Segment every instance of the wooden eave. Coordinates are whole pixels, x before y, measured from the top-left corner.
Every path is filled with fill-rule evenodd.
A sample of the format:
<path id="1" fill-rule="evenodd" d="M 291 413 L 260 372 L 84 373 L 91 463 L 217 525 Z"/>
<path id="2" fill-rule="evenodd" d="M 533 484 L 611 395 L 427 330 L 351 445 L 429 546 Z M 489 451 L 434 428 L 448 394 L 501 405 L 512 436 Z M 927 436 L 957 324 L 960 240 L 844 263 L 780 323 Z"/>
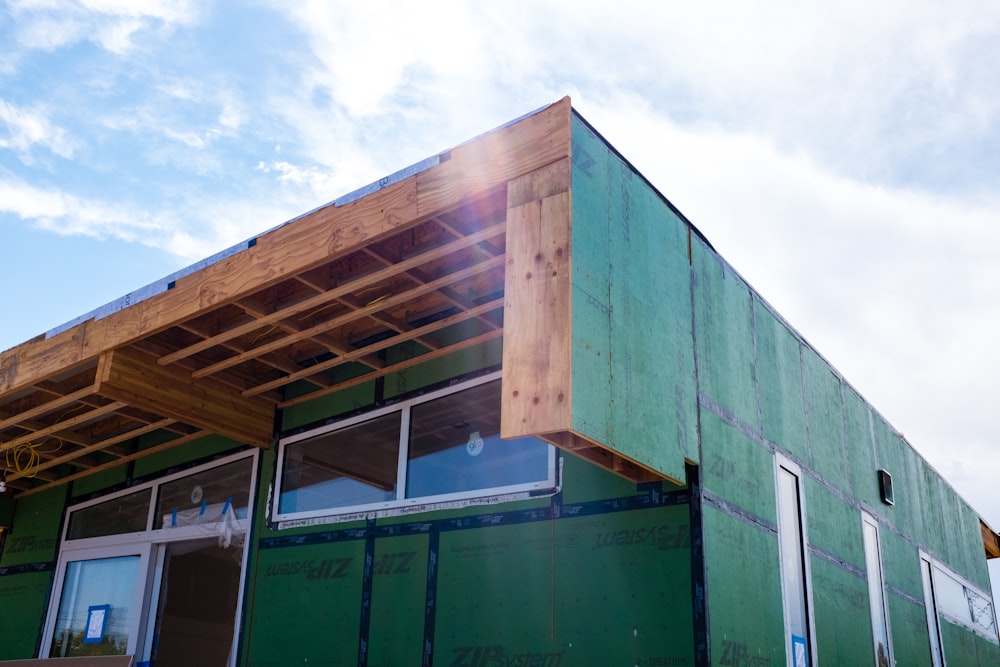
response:
<path id="1" fill-rule="evenodd" d="M 560 312 L 540 318 L 545 326 L 558 327 L 569 306 L 570 103 L 567 99 L 438 156 L 438 164 L 342 205 L 329 204 L 255 239 L 245 250 L 176 280 L 170 289 L 104 317 L 88 320 L 49 338 L 33 340 L 0 354 L 0 466 L 15 457 L 19 469 L 8 466 L 7 483 L 17 496 L 34 493 L 213 433 L 265 448 L 273 439 L 275 409 L 296 404 L 500 337 L 514 302 L 517 322 L 531 321 L 536 297 L 507 276 L 511 266 L 537 261 L 538 250 L 509 221 L 538 215 L 556 199 L 565 261 L 556 286 L 563 291 Z M 523 391 L 523 381 L 567 384 L 568 367 L 548 379 L 534 366 L 538 355 L 522 355 L 504 341 L 504 411 L 512 390 L 508 373 Z M 568 412 L 539 423 L 537 410 L 519 426 L 560 445 L 570 441 L 579 452 L 600 447 L 567 434 Z M 636 480 L 656 477 L 605 450 L 592 458 Z M 140 447 L 138 437 L 156 432 L 159 445 Z M 525 413 L 524 405 L 513 400 L 510 415 Z M 510 235 L 518 239 L 517 256 L 510 255 Z M 556 330 L 546 334 L 567 340 L 569 333 Z M 391 353 L 405 343 L 409 355 Z"/>
<path id="2" fill-rule="evenodd" d="M 980 517 L 980 523 L 985 552 L 987 559 L 1000 558 L 1000 536 Z"/>

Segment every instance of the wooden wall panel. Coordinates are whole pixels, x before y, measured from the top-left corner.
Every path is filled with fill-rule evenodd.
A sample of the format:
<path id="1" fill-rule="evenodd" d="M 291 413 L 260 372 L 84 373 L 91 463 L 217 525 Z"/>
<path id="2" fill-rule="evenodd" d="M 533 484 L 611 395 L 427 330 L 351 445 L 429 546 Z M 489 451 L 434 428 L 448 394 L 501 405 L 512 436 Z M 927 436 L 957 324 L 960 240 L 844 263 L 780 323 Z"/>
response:
<path id="1" fill-rule="evenodd" d="M 570 363 L 570 226 L 569 158 L 516 179 L 508 187 L 508 221 L 504 319 L 502 437 L 511 438 L 567 430 L 570 424 L 571 388 L 572 369 Z"/>

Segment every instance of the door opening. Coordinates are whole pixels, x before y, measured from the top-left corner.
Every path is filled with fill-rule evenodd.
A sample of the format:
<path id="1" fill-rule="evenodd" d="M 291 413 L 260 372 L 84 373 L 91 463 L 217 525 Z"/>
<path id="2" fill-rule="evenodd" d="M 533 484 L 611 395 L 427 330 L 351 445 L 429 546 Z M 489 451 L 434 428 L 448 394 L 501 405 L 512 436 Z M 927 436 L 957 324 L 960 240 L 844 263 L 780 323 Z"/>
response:
<path id="1" fill-rule="evenodd" d="M 243 557 L 242 549 L 220 547 L 217 539 L 169 543 L 161 546 L 163 561 L 149 663 L 150 667 L 224 667 L 231 663 Z"/>

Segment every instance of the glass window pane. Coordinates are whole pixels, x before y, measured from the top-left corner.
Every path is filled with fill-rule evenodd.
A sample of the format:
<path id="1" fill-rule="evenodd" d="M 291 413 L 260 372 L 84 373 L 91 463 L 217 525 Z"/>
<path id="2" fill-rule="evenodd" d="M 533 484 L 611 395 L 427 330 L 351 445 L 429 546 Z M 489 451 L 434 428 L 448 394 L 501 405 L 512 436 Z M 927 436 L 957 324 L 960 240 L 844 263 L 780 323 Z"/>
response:
<path id="1" fill-rule="evenodd" d="M 891 664 L 882 569 L 879 553 L 878 532 L 877 527 L 865 519 L 863 525 L 863 537 L 871 614 L 877 666 L 886 667 Z"/>
<path id="2" fill-rule="evenodd" d="M 986 597 L 973 590 L 967 588 L 966 591 L 968 596 L 971 616 L 973 624 L 981 630 L 993 637 L 997 636 L 996 624 L 994 610 L 992 602 Z"/>
<path id="3" fill-rule="evenodd" d="M 806 589 L 800 509 L 799 481 L 797 476 L 784 468 L 779 466 L 778 487 L 778 499 L 779 537 L 787 621 L 791 637 L 794 658 L 793 664 L 797 666 L 804 659 L 808 665 L 808 621 L 806 605 Z"/>
<path id="4" fill-rule="evenodd" d="M 247 517 L 253 458 L 246 458 L 171 481 L 160 486 L 154 520 L 163 528 L 212 522 L 220 519 L 224 510 L 232 509 L 240 519 Z"/>
<path id="5" fill-rule="evenodd" d="M 77 539 L 143 531 L 147 528 L 148 515 L 151 496 L 151 490 L 147 489 L 71 512 L 68 530 L 68 539 Z"/>
<path id="6" fill-rule="evenodd" d="M 936 572 L 934 580 L 936 599 L 939 611 L 967 624 L 972 622 L 968 599 L 965 592 L 965 588 L 961 583 L 939 568 L 935 568 Z"/>
<path id="7" fill-rule="evenodd" d="M 401 418 L 401 413 L 397 411 L 362 423 L 289 445 L 285 447 L 278 510 L 280 514 L 345 507 L 395 500 Z"/>
<path id="8" fill-rule="evenodd" d="M 409 447 L 406 498 L 413 498 L 488 489 L 544 481 L 548 478 L 549 445 L 534 438 L 501 440 L 499 436 L 500 412 L 500 381 L 494 381 L 414 406 L 411 411 L 411 433 Z"/>
<path id="9" fill-rule="evenodd" d="M 932 580 L 930 562 L 922 557 L 921 566 L 925 605 L 932 662 L 932 667 L 943 667 L 943 655 L 941 649 L 940 632 L 937 619 L 936 595 Z"/>
<path id="10" fill-rule="evenodd" d="M 123 655 L 127 652 L 129 628 L 133 627 L 137 610 L 131 607 L 135 595 L 140 557 L 136 555 L 125 556 L 84 561 L 70 562 L 67 567 L 50 653 L 52 657 L 99 655 Z"/>

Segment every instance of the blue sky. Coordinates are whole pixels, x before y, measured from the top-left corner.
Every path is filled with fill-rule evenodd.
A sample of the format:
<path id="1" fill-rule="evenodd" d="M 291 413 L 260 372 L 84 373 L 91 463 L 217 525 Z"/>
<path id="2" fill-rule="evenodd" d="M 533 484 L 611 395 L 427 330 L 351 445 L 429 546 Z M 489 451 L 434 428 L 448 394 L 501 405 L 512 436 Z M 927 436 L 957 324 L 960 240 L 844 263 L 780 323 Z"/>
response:
<path id="1" fill-rule="evenodd" d="M 378 3 L 255 1 L 10 0 L 0 3 L 0 229 L 5 250 L 0 270 L 4 307 L 0 349 L 6 349 L 248 237 L 567 94 L 581 112 L 703 231 L 721 253 L 929 459 L 996 528 L 1000 528 L 998 391 L 1000 303 L 1000 5 L 989 2 L 940 1 L 716 3 L 628 2 Z"/>

